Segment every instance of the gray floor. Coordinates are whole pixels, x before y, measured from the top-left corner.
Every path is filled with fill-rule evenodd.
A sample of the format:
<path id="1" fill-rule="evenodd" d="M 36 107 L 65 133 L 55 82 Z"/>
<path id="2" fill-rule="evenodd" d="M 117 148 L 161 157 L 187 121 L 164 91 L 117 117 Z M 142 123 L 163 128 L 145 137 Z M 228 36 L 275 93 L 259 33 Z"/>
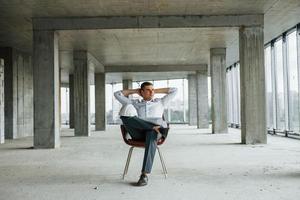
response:
<path id="1" fill-rule="evenodd" d="M 92 132 L 92 137 L 72 137 L 72 130 L 62 129 L 61 148 L 40 150 L 32 149 L 32 138 L 13 140 L 7 140 L 5 144 L 0 145 L 0 200 L 24 199 L 108 199 L 170 199 L 175 200 L 182 199 L 186 200 L 203 199 L 247 199 L 251 200 L 282 199 L 299 199 L 300 193 L 300 140 L 272 136 L 268 136 L 268 145 L 240 145 L 240 134 L 238 130 L 231 129 L 229 134 L 211 135 L 208 130 L 198 130 L 193 127 L 176 125 L 172 127 L 170 134 L 162 149 L 169 172 L 168 179 L 164 179 L 157 153 L 155 162 L 148 186 L 139 188 L 131 185 L 138 179 L 143 153 L 142 148 L 134 151 L 128 175 L 124 181 L 120 179 L 125 164 L 128 148 L 122 141 L 118 126 L 109 126 L 107 132 Z"/>

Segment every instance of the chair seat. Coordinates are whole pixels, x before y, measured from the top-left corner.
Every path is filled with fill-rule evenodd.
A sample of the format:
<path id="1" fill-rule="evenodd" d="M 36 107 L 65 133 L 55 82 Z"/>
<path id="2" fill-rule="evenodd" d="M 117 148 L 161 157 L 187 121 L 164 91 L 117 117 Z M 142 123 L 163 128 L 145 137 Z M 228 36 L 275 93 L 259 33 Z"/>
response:
<path id="1" fill-rule="evenodd" d="M 126 130 L 124 125 L 121 125 L 121 130 L 124 142 L 129 145 L 135 147 L 145 147 L 145 142 L 143 141 L 139 141 L 131 139 L 127 139 L 126 136 L 128 134 L 127 130 Z M 157 141 L 157 145 L 162 145 L 164 143 L 165 139 L 166 138 L 162 137 Z"/>
<path id="2" fill-rule="evenodd" d="M 143 141 L 138 141 L 130 139 L 127 139 L 126 145 L 127 144 L 131 146 L 138 147 L 145 147 L 145 142 Z M 164 143 L 164 139 L 162 138 L 157 141 L 157 145 L 160 145 Z"/>

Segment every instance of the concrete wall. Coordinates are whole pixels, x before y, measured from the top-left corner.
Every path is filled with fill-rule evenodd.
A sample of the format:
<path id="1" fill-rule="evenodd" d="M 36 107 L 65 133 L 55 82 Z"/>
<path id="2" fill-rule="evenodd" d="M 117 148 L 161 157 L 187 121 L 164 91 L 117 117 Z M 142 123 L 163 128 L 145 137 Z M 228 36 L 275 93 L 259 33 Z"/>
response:
<path id="1" fill-rule="evenodd" d="M 12 139 L 29 136 L 33 136 L 33 75 L 31 59 L 30 55 L 9 47 L 4 48 L 0 48 L 0 57 L 4 59 L 4 70 L 5 104 L 5 138 Z"/>

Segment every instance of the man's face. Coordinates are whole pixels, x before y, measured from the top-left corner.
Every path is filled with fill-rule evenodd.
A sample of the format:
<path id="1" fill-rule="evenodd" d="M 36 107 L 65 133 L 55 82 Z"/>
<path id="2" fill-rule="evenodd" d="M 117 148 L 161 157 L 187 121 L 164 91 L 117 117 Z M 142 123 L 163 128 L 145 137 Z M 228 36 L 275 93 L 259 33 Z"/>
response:
<path id="1" fill-rule="evenodd" d="M 143 99 L 148 101 L 152 99 L 154 95 L 154 89 L 152 85 L 148 85 L 150 86 L 146 86 L 142 89 L 141 90 L 141 95 L 143 98 Z"/>

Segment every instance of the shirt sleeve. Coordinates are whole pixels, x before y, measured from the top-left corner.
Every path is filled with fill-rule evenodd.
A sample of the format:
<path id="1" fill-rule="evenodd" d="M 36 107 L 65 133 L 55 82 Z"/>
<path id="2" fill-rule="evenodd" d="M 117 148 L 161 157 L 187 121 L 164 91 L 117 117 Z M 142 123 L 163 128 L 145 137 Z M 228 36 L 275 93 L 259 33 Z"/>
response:
<path id="1" fill-rule="evenodd" d="M 176 96 L 177 92 L 177 88 L 169 88 L 169 90 L 168 94 L 165 95 L 161 100 L 163 105 L 166 106 L 167 103 Z"/>
<path id="2" fill-rule="evenodd" d="M 116 91 L 114 94 L 115 98 L 123 105 L 130 104 L 132 104 L 132 100 L 127 97 L 125 97 L 121 90 L 120 91 Z"/>

